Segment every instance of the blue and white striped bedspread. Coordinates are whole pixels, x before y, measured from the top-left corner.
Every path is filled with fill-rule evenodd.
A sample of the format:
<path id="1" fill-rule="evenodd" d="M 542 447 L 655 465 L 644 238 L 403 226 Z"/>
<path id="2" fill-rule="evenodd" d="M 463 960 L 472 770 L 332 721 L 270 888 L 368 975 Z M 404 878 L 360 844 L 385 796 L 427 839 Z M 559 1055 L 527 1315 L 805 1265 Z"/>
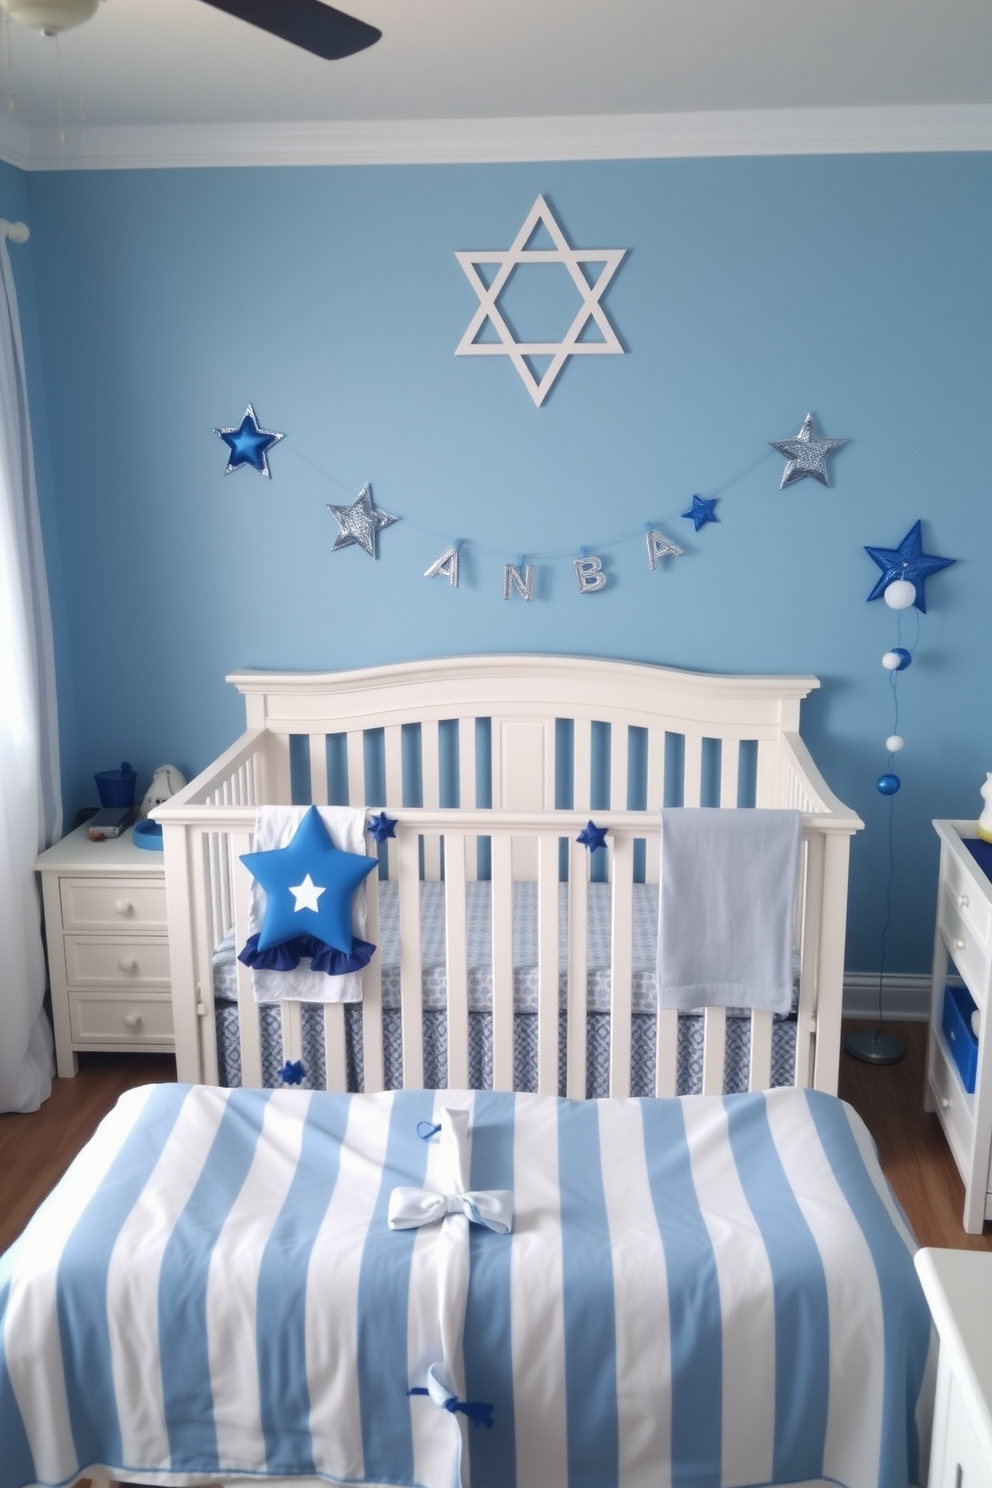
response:
<path id="1" fill-rule="evenodd" d="M 913 1245 L 858 1116 L 830 1096 L 791 1089 L 727 1097 L 573 1102 L 526 1093 L 398 1092 L 370 1096 L 156 1085 L 126 1094 L 0 1265 L 0 1488 L 67 1483 L 88 1466 L 163 1485 L 309 1474 L 333 1482 L 391 1484 L 486 1488 L 726 1488 L 824 1477 L 852 1488 L 904 1488 L 922 1477 L 918 1443 L 926 1422 L 932 1328 L 911 1260 Z M 513 1190 L 514 1229 L 503 1235 L 454 1214 L 426 1228 L 391 1231 L 386 1208 L 396 1185 L 445 1192 L 443 1141 L 424 1139 L 444 1108 L 469 1110 L 468 1188 Z M 423 1391 L 430 1365 L 443 1365 L 454 1399 L 441 1410 Z M 492 1426 L 471 1422 L 453 1401 L 492 1406 Z"/>

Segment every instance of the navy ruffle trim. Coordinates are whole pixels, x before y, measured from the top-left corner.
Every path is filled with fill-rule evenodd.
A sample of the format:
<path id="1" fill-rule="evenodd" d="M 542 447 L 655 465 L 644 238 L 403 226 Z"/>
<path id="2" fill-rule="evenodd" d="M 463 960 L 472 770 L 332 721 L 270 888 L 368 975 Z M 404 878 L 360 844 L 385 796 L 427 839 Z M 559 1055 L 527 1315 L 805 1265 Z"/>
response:
<path id="1" fill-rule="evenodd" d="M 341 975 L 364 968 L 368 963 L 376 947 L 368 942 L 354 937 L 352 954 L 347 954 L 312 936 L 302 935 L 262 951 L 258 949 L 259 934 L 250 936 L 237 958 L 247 966 L 262 970 L 288 971 L 296 969 L 302 959 L 309 959 L 311 971 L 324 972 L 331 976 Z"/>

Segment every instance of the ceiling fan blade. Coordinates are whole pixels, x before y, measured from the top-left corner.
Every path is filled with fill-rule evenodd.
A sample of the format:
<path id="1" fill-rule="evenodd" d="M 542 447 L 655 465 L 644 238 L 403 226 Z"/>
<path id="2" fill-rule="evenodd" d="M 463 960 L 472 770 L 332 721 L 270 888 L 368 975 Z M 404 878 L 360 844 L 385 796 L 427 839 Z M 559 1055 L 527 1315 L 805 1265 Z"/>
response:
<path id="1" fill-rule="evenodd" d="M 379 40 L 382 34 L 377 28 L 335 9 L 319 0 L 204 0 L 208 4 L 328 60 L 337 60 L 367 48 Z"/>

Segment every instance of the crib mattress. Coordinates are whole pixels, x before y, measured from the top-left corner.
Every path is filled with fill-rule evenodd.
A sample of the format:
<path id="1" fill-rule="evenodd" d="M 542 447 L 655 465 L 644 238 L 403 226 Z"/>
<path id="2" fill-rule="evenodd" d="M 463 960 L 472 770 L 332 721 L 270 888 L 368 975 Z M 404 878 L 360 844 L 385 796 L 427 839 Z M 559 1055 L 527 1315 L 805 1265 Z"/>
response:
<path id="1" fill-rule="evenodd" d="M 851 1488 L 905 1488 L 922 1480 L 919 1443 L 931 1342 L 930 1317 L 911 1261 L 913 1246 L 859 1118 L 834 1097 L 798 1090 L 690 1100 L 573 1102 L 532 1095 L 414 1092 L 370 1096 L 152 1085 L 125 1095 L 0 1265 L 0 1488 L 62 1483 L 93 1467 L 162 1484 L 197 1485 L 226 1477 L 320 1475 L 329 1481 L 456 1488 L 463 1451 L 465 1484 L 481 1488 L 655 1488 L 662 1482 L 730 1488 L 824 1478 Z M 468 1188 L 510 1190 L 515 1227 L 502 1235 L 456 1215 L 420 1230 L 390 1230 L 386 1210 L 395 1185 L 449 1194 L 452 1181 L 429 1134 L 444 1106 L 469 1112 Z M 430 1372 L 445 1381 L 439 1408 L 428 1394 Z"/>
<path id="2" fill-rule="evenodd" d="M 657 885 L 634 884 L 632 926 L 632 1094 L 646 1096 L 655 1090 Z M 537 1082 L 537 885 L 523 880 L 513 885 L 514 1087 L 519 1091 L 535 1090 Z M 587 1095 L 601 1097 L 609 1092 L 609 1032 L 612 897 L 609 883 L 588 884 L 587 932 Z M 491 884 L 481 879 L 467 884 L 466 916 L 469 1014 L 469 1069 L 472 1086 L 486 1089 L 492 1082 Z M 444 883 L 421 881 L 420 901 L 425 1083 L 434 1089 L 446 1085 L 446 992 Z M 382 984 L 385 1085 L 388 1090 L 402 1086 L 398 906 L 398 884 L 387 881 L 379 883 L 380 915 L 379 953 Z M 234 938 L 230 933 L 214 955 L 214 994 L 220 1083 L 228 1087 L 242 1084 Z M 677 1094 L 699 1093 L 702 1085 L 703 1025 L 700 1015 L 680 1014 L 678 1027 Z M 323 1011 L 320 1004 L 302 1005 L 303 1085 L 320 1090 L 325 1086 Z M 746 1091 L 749 1081 L 750 1027 L 748 1017 L 729 1011 L 724 1089 L 728 1092 Z M 284 1056 L 279 1004 L 260 1006 L 263 1084 L 279 1085 Z M 794 1078 L 795 1018 L 776 1018 L 773 1029 L 771 1085 L 789 1085 Z M 565 1026 L 567 947 L 567 884 L 559 885 L 560 1094 L 565 1091 Z M 360 1009 L 345 1007 L 349 1089 L 362 1089 Z"/>

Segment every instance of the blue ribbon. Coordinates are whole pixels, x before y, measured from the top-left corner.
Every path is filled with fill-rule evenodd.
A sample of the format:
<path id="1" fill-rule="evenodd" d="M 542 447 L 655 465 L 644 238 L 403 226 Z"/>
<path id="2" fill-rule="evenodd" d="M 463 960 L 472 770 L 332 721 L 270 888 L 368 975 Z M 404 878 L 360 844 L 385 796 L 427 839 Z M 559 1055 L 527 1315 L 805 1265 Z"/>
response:
<path id="1" fill-rule="evenodd" d="M 459 1412 L 463 1413 L 475 1424 L 491 1428 L 494 1424 L 493 1414 L 494 1408 L 493 1403 L 462 1401 L 452 1394 L 444 1403 L 444 1407 L 451 1413 Z M 430 1396 L 430 1391 L 424 1387 L 415 1387 L 408 1390 L 407 1395 L 415 1395 Z"/>

